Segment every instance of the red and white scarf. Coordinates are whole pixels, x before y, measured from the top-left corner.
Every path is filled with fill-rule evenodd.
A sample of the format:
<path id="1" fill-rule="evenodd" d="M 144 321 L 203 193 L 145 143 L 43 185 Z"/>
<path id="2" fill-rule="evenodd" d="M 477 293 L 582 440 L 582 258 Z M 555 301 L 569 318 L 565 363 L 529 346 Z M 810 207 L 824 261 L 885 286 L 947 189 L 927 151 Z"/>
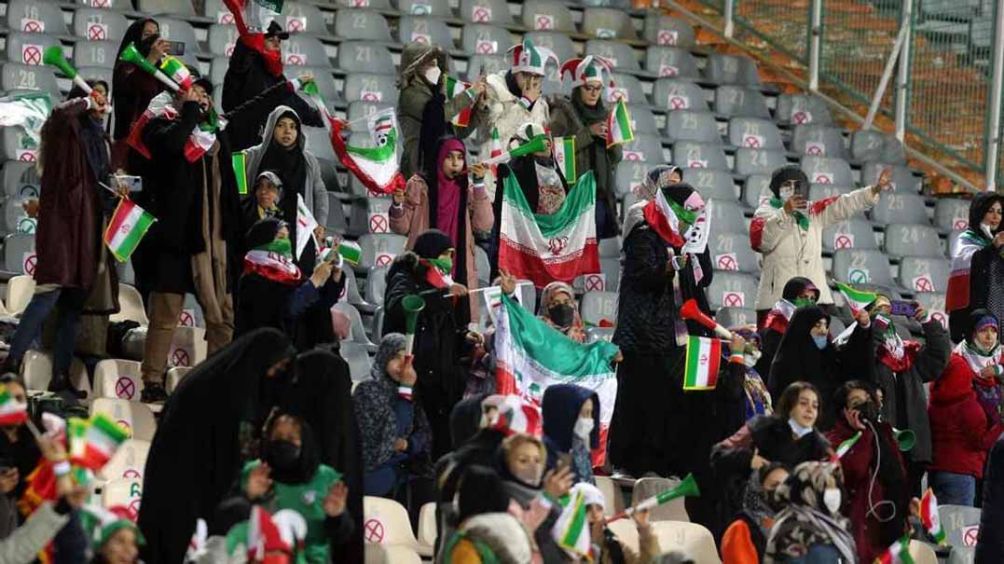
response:
<path id="1" fill-rule="evenodd" d="M 990 366 L 995 366 L 1001 364 L 1003 350 L 999 344 L 988 354 L 984 354 L 969 345 L 965 340 L 956 346 L 953 352 L 964 358 L 976 376 L 979 376 L 983 368 Z"/>
<path id="2" fill-rule="evenodd" d="M 258 249 L 253 249 L 246 254 L 244 260 L 244 274 L 256 274 L 271 281 L 286 285 L 295 285 L 301 281 L 302 277 L 301 271 L 291 259 L 275 252 Z"/>
<path id="3" fill-rule="evenodd" d="M 147 109 L 135 122 L 126 141 L 128 145 L 148 160 L 152 159 L 152 154 L 143 141 L 143 131 L 152 120 L 162 118 L 173 121 L 181 115 L 173 105 L 173 92 L 162 92 L 152 99 Z M 222 130 L 226 125 L 226 119 L 217 116 L 214 123 L 201 123 L 196 125 L 185 144 L 184 155 L 188 162 L 193 163 L 198 160 L 215 144 L 217 131 Z M 216 112 L 211 112 L 214 117 Z"/>

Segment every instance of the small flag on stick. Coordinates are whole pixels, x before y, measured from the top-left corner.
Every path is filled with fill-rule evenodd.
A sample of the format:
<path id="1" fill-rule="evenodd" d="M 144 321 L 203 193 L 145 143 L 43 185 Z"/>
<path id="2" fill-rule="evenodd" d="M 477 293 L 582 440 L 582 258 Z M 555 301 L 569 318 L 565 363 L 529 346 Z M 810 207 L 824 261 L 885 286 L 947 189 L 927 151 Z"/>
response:
<path id="1" fill-rule="evenodd" d="M 447 75 L 445 80 L 446 98 L 449 100 L 465 92 L 471 85 L 452 76 Z M 469 106 L 455 116 L 451 116 L 451 122 L 454 126 L 461 127 L 468 127 L 472 113 L 472 108 Z"/>
<path id="2" fill-rule="evenodd" d="M 925 528 L 939 545 L 945 545 L 947 536 L 941 524 L 940 519 L 937 500 L 931 488 L 928 488 L 921 499 L 921 520 Z"/>
<path id="3" fill-rule="evenodd" d="M 7 426 L 19 425 L 28 420 L 27 404 L 22 402 L 17 401 L 6 386 L 0 385 L 0 425 Z"/>
<path id="4" fill-rule="evenodd" d="M 858 290 L 847 284 L 837 282 L 836 285 L 847 302 L 853 314 L 865 309 L 871 303 L 876 299 L 877 294 L 873 292 Z"/>
<path id="5" fill-rule="evenodd" d="M 717 338 L 708 338 L 689 335 L 687 345 L 686 362 L 684 386 L 685 391 L 713 390 L 716 386 L 722 356 L 721 351 L 721 340 Z"/>
<path id="6" fill-rule="evenodd" d="M 555 163 L 563 175 L 566 181 L 570 184 L 574 183 L 577 179 L 575 151 L 575 140 L 574 136 L 567 136 L 553 139 L 552 150 Z"/>
<path id="7" fill-rule="evenodd" d="M 104 241 L 115 258 L 120 262 L 127 262 L 156 219 L 130 199 L 122 198 L 119 203 L 104 234 Z"/>
<path id="8" fill-rule="evenodd" d="M 907 535 L 892 544 L 885 553 L 875 559 L 875 564 L 914 564 L 914 561 L 909 551 L 910 537 Z"/>
<path id="9" fill-rule="evenodd" d="M 607 149 L 618 144 L 628 143 L 634 140 L 634 133 L 631 124 L 630 116 L 625 102 L 621 98 L 608 118 Z"/>

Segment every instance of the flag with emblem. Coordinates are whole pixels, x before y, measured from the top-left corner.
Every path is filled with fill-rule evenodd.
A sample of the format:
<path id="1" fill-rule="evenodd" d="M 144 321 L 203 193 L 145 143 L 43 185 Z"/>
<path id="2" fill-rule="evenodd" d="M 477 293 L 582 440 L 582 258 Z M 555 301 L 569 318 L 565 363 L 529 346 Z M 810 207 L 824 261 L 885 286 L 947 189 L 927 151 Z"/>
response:
<path id="1" fill-rule="evenodd" d="M 709 338 L 694 336 L 689 336 L 687 341 L 685 375 L 683 390 L 690 391 L 713 390 L 716 386 L 722 357 L 721 340 L 717 338 Z"/>
<path id="2" fill-rule="evenodd" d="M 82 437 L 79 432 L 74 433 L 71 426 L 69 439 L 71 443 L 70 450 L 72 463 L 95 471 L 100 470 L 111 458 L 122 443 L 129 437 L 129 433 L 105 415 L 99 413 L 91 417 L 86 423 Z"/>
<path id="3" fill-rule="evenodd" d="M 245 27 L 250 33 L 263 33 L 271 21 L 283 11 L 284 0 L 224 0 L 225 4 L 234 15 L 235 21 L 239 27 Z"/>
<path id="4" fill-rule="evenodd" d="M 191 88 L 193 82 L 193 78 L 189 69 L 182 61 L 170 55 L 165 55 L 160 65 L 160 70 L 180 86 L 184 90 Z"/>
<path id="5" fill-rule="evenodd" d="M 27 403 L 17 401 L 7 386 L 0 385 L 0 425 L 7 426 L 19 425 L 25 422 L 28 418 Z"/>
<path id="6" fill-rule="evenodd" d="M 366 147 L 349 145 L 342 137 L 342 133 L 348 123 L 326 114 L 330 127 L 330 138 L 334 151 L 342 164 L 372 192 L 388 194 L 405 187 L 405 180 L 399 169 L 399 160 L 397 150 L 398 131 L 393 107 L 369 116 L 368 124 L 370 136 L 374 146 Z"/>
<path id="7" fill-rule="evenodd" d="M 580 344 L 543 322 L 508 296 L 502 295 L 495 340 L 497 354 L 496 393 L 504 395 L 518 395 L 530 402 L 539 404 L 547 387 L 554 384 L 574 384 L 597 392 L 600 404 L 599 423 L 599 450 L 594 452 L 593 465 L 602 465 L 607 432 L 612 416 L 617 390 L 616 374 L 611 364 L 619 349 L 609 341 L 599 340 L 590 344 Z"/>
<path id="8" fill-rule="evenodd" d="M 447 100 L 452 99 L 466 91 L 472 85 L 447 74 L 445 81 L 446 95 Z M 472 113 L 472 107 L 468 106 L 455 116 L 451 117 L 451 123 L 458 127 L 468 127 Z"/>
<path id="9" fill-rule="evenodd" d="M 906 535 L 892 544 L 883 554 L 876 558 L 875 563 L 880 564 L 914 564 L 914 561 L 909 551 L 910 537 Z"/>
<path id="10" fill-rule="evenodd" d="M 921 520 L 925 528 L 939 545 L 944 545 L 946 540 L 946 533 L 941 524 L 937 500 L 931 488 L 928 488 L 922 497 L 921 502 Z"/>
<path id="11" fill-rule="evenodd" d="M 572 183 L 577 179 L 576 172 L 575 143 L 575 136 L 569 136 L 567 137 L 554 138 L 552 144 L 552 150 L 555 163 L 564 176 L 566 182 Z"/>
<path id="12" fill-rule="evenodd" d="M 449 273 L 444 272 L 434 263 L 427 259 L 420 259 L 418 262 L 426 268 L 425 281 L 435 288 L 444 289 L 450 288 L 455 283 Z"/>
<path id="13" fill-rule="evenodd" d="M 628 143 L 634 140 L 634 134 L 631 123 L 631 120 L 626 103 L 620 99 L 613 110 L 608 117 L 607 126 L 608 126 L 607 141 L 607 148 L 620 144 Z"/>
<path id="14" fill-rule="evenodd" d="M 119 202 L 104 233 L 104 242 L 117 260 L 121 262 L 127 262 L 156 219 L 133 201 L 127 198 L 122 198 Z"/>
<path id="15" fill-rule="evenodd" d="M 836 282 L 837 287 L 845 299 L 853 314 L 857 314 L 858 312 L 863 310 L 876 299 L 877 295 L 875 292 L 870 292 L 856 289 L 849 285 L 840 282 Z"/>
<path id="16" fill-rule="evenodd" d="M 40 143 L 40 131 L 52 108 L 52 103 L 50 97 L 47 93 L 32 93 L 7 96 L 0 99 L 0 127 L 20 127 L 32 141 L 34 146 L 38 147 Z"/>

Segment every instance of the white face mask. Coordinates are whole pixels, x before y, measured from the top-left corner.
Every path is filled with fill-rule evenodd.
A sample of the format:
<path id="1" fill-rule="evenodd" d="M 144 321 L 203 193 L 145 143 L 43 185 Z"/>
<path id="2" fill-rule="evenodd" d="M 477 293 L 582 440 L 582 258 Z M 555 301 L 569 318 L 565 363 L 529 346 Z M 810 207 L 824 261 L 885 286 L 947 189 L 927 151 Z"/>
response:
<path id="1" fill-rule="evenodd" d="M 824 505 L 832 515 L 838 514 L 841 506 L 841 490 L 837 488 L 828 488 L 824 491 L 823 498 Z"/>
<path id="2" fill-rule="evenodd" d="M 437 67 L 430 67 L 424 71 L 423 75 L 426 80 L 431 84 L 438 84 L 441 74 L 441 70 Z"/>
<path id="3" fill-rule="evenodd" d="M 788 422 L 791 429 L 794 434 L 799 438 L 801 438 L 812 431 L 814 429 L 811 427 L 805 427 L 801 425 L 793 418 L 789 418 Z"/>
<path id="4" fill-rule="evenodd" d="M 588 443 L 591 432 L 594 427 L 594 421 L 592 417 L 579 417 L 577 420 L 573 428 L 573 433 L 583 441 Z"/>
<path id="5" fill-rule="evenodd" d="M 744 354 L 744 365 L 749 368 L 754 367 L 761 358 L 762 354 L 759 350 L 754 350 Z"/>
<path id="6" fill-rule="evenodd" d="M 779 196 L 782 201 L 786 201 L 794 195 L 794 188 L 789 186 L 790 187 L 781 187 L 779 191 Z"/>
<path id="7" fill-rule="evenodd" d="M 993 231 L 990 225 L 984 223 L 980 223 L 980 228 L 982 231 L 987 237 L 992 239 L 994 235 L 993 236 Z"/>

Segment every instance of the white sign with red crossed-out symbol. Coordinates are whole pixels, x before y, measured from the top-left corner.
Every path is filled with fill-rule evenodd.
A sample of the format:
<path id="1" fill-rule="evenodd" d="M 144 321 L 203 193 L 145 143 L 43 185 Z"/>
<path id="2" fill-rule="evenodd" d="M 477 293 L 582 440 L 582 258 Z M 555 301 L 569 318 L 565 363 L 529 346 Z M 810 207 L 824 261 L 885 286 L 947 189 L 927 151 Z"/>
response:
<path id="1" fill-rule="evenodd" d="M 669 96 L 668 103 L 669 109 L 675 110 L 688 109 L 690 106 L 688 97 L 673 94 Z"/>
<path id="2" fill-rule="evenodd" d="M 925 293 L 933 292 L 936 290 L 930 275 L 924 274 L 914 278 L 912 282 L 914 290 L 918 292 Z"/>
<path id="3" fill-rule="evenodd" d="M 583 287 L 586 292 L 603 292 L 606 288 L 606 276 L 602 273 L 584 274 Z"/>
<path id="4" fill-rule="evenodd" d="M 302 53 L 290 53 L 286 55 L 285 64 L 293 66 L 307 66 L 307 58 L 306 54 Z"/>
<path id="5" fill-rule="evenodd" d="M 834 233 L 833 248 L 836 250 L 854 248 L 854 235 L 849 233 Z"/>
<path id="6" fill-rule="evenodd" d="M 745 306 L 745 296 L 743 292 L 735 291 L 725 291 L 722 296 L 722 305 L 725 307 L 738 307 L 740 308 Z"/>
<path id="7" fill-rule="evenodd" d="M 492 17 L 492 9 L 487 6 L 475 6 L 472 11 L 471 16 L 471 20 L 476 23 L 487 23 L 491 21 Z"/>
<path id="8" fill-rule="evenodd" d="M 965 231 L 968 227 L 968 219 L 964 217 L 958 217 L 953 220 L 952 227 L 952 231 Z"/>
<path id="9" fill-rule="evenodd" d="M 488 55 L 498 53 L 498 42 L 489 40 L 477 40 L 475 48 L 476 53 Z"/>
<path id="10" fill-rule="evenodd" d="M 369 7 L 371 1 L 367 0 L 351 0 L 350 5 L 356 8 L 364 8 Z"/>
<path id="11" fill-rule="evenodd" d="M 21 31 L 28 33 L 43 33 L 45 29 L 45 21 L 26 17 L 21 19 Z"/>
<path id="12" fill-rule="evenodd" d="M 189 367 L 193 364 L 192 360 L 193 356 L 192 352 L 185 347 L 180 347 L 173 344 L 168 356 L 169 364 L 173 367 Z"/>
<path id="13" fill-rule="evenodd" d="M 708 168 L 708 162 L 709 161 L 705 160 L 692 159 L 688 161 L 687 168 Z"/>
<path id="14" fill-rule="evenodd" d="M 383 523 L 378 519 L 372 518 L 365 521 L 364 526 L 364 538 L 367 543 L 379 544 L 382 543 L 385 536 L 385 528 Z"/>
<path id="15" fill-rule="evenodd" d="M 35 162 L 37 159 L 37 149 L 17 149 L 16 154 L 17 160 L 23 162 Z"/>
<path id="16" fill-rule="evenodd" d="M 930 313 L 930 319 L 938 321 L 942 325 L 944 329 L 948 329 L 948 319 L 944 312 L 938 311 L 934 311 Z"/>
<path id="17" fill-rule="evenodd" d="M 194 310 L 190 309 L 184 309 L 179 315 L 178 325 L 184 327 L 195 327 L 195 319 Z"/>
<path id="18" fill-rule="evenodd" d="M 223 25 L 230 25 L 234 24 L 234 18 L 232 12 L 220 10 L 217 14 L 217 23 Z"/>
<path id="19" fill-rule="evenodd" d="M 128 468 L 122 472 L 122 478 L 129 479 L 142 479 L 141 471 L 134 468 Z"/>
<path id="20" fill-rule="evenodd" d="M 659 30 L 657 37 L 657 44 L 661 46 L 676 46 L 678 39 L 678 32 L 675 30 Z"/>
<path id="21" fill-rule="evenodd" d="M 370 232 L 380 234 L 389 232 L 389 218 L 387 213 L 370 213 L 368 217 Z"/>
<path id="22" fill-rule="evenodd" d="M 805 149 L 805 154 L 812 156 L 825 156 L 826 152 L 825 144 L 810 141 L 806 142 Z"/>
<path id="23" fill-rule="evenodd" d="M 131 435 L 132 430 L 132 426 L 131 426 L 130 422 L 124 419 L 120 419 L 115 422 L 124 430 Z"/>
<path id="24" fill-rule="evenodd" d="M 381 102 L 383 97 L 382 91 L 377 91 L 363 90 L 360 94 L 360 99 L 365 102 Z"/>
<path id="25" fill-rule="evenodd" d="M 22 262 L 23 272 L 30 276 L 34 276 L 37 264 L 37 256 L 35 252 L 31 251 L 23 254 Z"/>
<path id="26" fill-rule="evenodd" d="M 288 32 L 297 33 L 306 31 L 307 27 L 307 22 L 306 17 L 302 16 L 296 17 L 292 16 L 288 16 L 286 26 Z"/>
<path id="27" fill-rule="evenodd" d="M 551 15 L 541 14 L 534 15 L 535 29 L 539 31 L 543 31 L 552 30 L 554 27 L 554 20 Z"/>
<path id="28" fill-rule="evenodd" d="M 627 161 L 645 161 L 644 153 L 639 151 L 634 151 L 624 150 L 623 153 L 623 159 Z"/>
<path id="29" fill-rule="evenodd" d="M 962 528 L 963 545 L 969 547 L 975 547 L 977 544 L 980 525 L 973 525 Z"/>
<path id="30" fill-rule="evenodd" d="M 92 41 L 99 41 L 106 40 L 108 36 L 108 27 L 106 24 L 98 22 L 92 22 L 88 24 L 87 33 L 88 39 Z"/>
<path id="31" fill-rule="evenodd" d="M 431 37 L 427 33 L 417 32 L 412 32 L 411 37 L 411 42 L 427 45 L 431 44 Z"/>
<path id="32" fill-rule="evenodd" d="M 792 122 L 798 125 L 806 124 L 811 122 L 812 118 L 811 113 L 803 110 L 801 111 L 797 111 L 792 114 Z"/>
<path id="33" fill-rule="evenodd" d="M 112 0 L 91 0 L 89 5 L 93 8 L 111 8 L 113 3 Z"/>
<path id="34" fill-rule="evenodd" d="M 833 184 L 833 174 L 826 172 L 818 172 L 814 174 L 812 181 L 813 183 L 822 184 Z"/>
<path id="35" fill-rule="evenodd" d="M 629 93 L 627 89 L 618 87 L 613 87 L 608 89 L 607 100 L 608 102 L 615 103 L 622 99 L 626 103 L 630 103 L 629 97 Z"/>
<path id="36" fill-rule="evenodd" d="M 736 253 L 723 253 L 716 256 L 716 267 L 718 270 L 729 271 L 739 271 L 739 267 Z"/>
<path id="37" fill-rule="evenodd" d="M 743 146 L 747 148 L 759 149 L 764 146 L 765 139 L 763 136 L 754 134 L 746 134 L 743 138 Z"/>
<path id="38" fill-rule="evenodd" d="M 136 382 L 131 378 L 127 376 L 120 376 L 115 383 L 115 396 L 120 399 L 131 400 L 135 397 L 136 391 Z"/>
<path id="39" fill-rule="evenodd" d="M 22 60 L 25 65 L 42 65 L 42 56 L 43 46 L 32 44 L 22 44 Z"/>
<path id="40" fill-rule="evenodd" d="M 659 70 L 659 77 L 676 77 L 679 73 L 679 69 L 675 66 L 667 64 L 661 64 Z"/>
<path id="41" fill-rule="evenodd" d="M 394 261 L 395 255 L 391 253 L 378 253 L 375 258 L 374 262 L 376 266 L 388 266 Z"/>

